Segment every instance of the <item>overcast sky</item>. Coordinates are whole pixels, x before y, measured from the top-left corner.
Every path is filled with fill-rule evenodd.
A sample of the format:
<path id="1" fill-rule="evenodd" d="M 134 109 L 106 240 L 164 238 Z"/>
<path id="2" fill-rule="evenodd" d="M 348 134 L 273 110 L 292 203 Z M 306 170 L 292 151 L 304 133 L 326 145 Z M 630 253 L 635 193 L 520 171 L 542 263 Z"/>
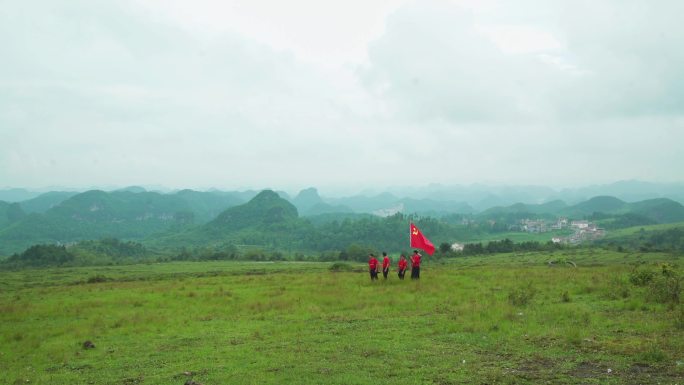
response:
<path id="1" fill-rule="evenodd" d="M 274 188 L 294 190 L 314 185 L 327 192 L 400 185 L 492 183 L 570 186 L 626 180 L 684 181 L 684 1 L 578 0 L 556 1 L 380 1 L 70 0 L 0 0 L 0 187 L 164 185 L 173 188 Z"/>

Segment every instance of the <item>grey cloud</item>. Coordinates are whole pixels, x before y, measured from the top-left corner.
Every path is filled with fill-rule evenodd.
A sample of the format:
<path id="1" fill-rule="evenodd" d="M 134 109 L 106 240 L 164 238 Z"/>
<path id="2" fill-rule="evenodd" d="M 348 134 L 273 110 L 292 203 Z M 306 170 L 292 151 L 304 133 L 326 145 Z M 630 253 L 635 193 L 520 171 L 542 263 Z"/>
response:
<path id="1" fill-rule="evenodd" d="M 684 64 L 684 51 L 681 47 L 684 40 L 684 26 L 681 22 L 681 16 L 684 12 L 684 3 L 677 1 L 648 2 L 629 0 L 625 1 L 587 2 L 565 2 L 560 11 L 565 17 L 560 19 L 565 32 L 567 48 L 576 58 L 577 65 L 586 71 L 587 75 L 570 82 L 562 89 L 569 97 L 560 99 L 558 103 L 569 105 L 569 114 L 578 114 L 601 117 L 606 115 L 627 116 L 670 114 L 681 115 L 684 110 L 684 73 L 680 70 Z"/>
<path id="2" fill-rule="evenodd" d="M 369 45 L 369 62 L 332 80 L 290 52 L 280 52 L 232 32 L 210 37 L 196 34 L 126 2 L 71 0 L 39 1 L 5 2 L 0 10 L 0 136 L 0 181 L 14 185 L 164 184 L 173 187 L 272 187 L 294 189 L 311 185 L 340 187 L 439 182 L 583 183 L 632 178 L 682 179 L 674 164 L 684 162 L 677 144 L 684 140 L 680 64 L 682 50 L 677 44 L 682 28 L 675 24 L 675 7 L 660 10 L 648 4 L 643 14 L 659 25 L 636 19 L 640 9 L 621 11 L 617 2 L 587 3 L 529 2 L 514 6 L 505 1 L 493 16 L 467 11 L 447 2 L 416 2 L 388 15 L 385 34 Z M 565 47 L 538 54 L 505 54 L 477 28 L 483 23 L 527 24 L 550 30 Z M 613 13 L 619 22 L 602 24 Z"/>
<path id="3" fill-rule="evenodd" d="M 0 16 L 0 36 L 3 61 L 0 65 L 0 150 L 0 179 L 26 183 L 47 170 L 44 165 L 51 164 L 50 177 L 82 184 L 94 183 L 98 180 L 158 178 L 157 182 L 183 186 L 185 182 L 177 181 L 179 175 L 194 183 L 231 184 L 256 184 L 279 173 L 277 169 L 295 151 L 302 158 L 330 150 L 340 142 L 326 137 L 340 113 L 331 87 L 289 53 L 280 53 L 231 33 L 210 39 L 199 39 L 172 25 L 154 21 L 148 15 L 115 2 L 55 1 L 47 5 L 42 2 L 28 1 L 9 4 Z M 234 172 L 236 165 L 254 164 L 251 170 Z M 306 163 L 289 160 L 299 170 L 306 170 Z M 306 145 L 306 139 L 318 140 L 317 145 Z"/>
<path id="4" fill-rule="evenodd" d="M 489 21 L 453 4 L 445 2 L 421 2 L 404 7 L 389 17 L 385 34 L 369 47 L 370 63 L 360 72 L 370 90 L 390 101 L 399 115 L 420 120 L 443 119 L 455 122 L 517 120 L 529 121 L 595 119 L 664 114 L 681 114 L 684 104 L 684 74 L 681 70 L 684 60 L 684 51 L 679 47 L 684 39 L 684 27 L 677 16 L 684 13 L 684 3 L 674 1 L 666 2 L 609 1 L 603 2 L 546 2 L 506 3 L 495 18 L 499 22 L 511 25 L 523 25 L 529 23 L 543 27 L 551 20 L 559 21 L 551 29 L 565 45 L 564 49 L 524 54 L 507 54 L 502 52 L 483 34 L 478 32 L 478 23 Z M 531 16 L 508 8 L 537 9 Z"/>

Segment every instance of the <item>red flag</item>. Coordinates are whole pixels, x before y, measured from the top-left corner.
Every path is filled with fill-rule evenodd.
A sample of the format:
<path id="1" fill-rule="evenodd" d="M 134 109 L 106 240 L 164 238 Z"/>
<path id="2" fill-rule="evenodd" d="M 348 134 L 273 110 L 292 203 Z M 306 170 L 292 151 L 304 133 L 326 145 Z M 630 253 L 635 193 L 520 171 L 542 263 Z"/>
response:
<path id="1" fill-rule="evenodd" d="M 435 248 L 433 244 L 427 239 L 412 222 L 410 225 L 410 247 L 415 248 L 419 248 L 423 250 L 429 254 L 429 255 L 433 255 Z"/>

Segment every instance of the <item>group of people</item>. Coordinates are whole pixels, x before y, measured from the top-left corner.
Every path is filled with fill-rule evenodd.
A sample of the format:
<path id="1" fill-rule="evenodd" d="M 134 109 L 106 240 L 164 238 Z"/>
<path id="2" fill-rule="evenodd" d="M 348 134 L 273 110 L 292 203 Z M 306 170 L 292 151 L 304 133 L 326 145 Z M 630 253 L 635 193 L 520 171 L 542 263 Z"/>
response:
<path id="1" fill-rule="evenodd" d="M 411 279 L 420 279 L 420 267 L 422 255 L 415 249 L 410 259 L 411 263 Z M 371 281 L 378 279 L 378 271 L 379 261 L 371 252 L 368 262 Z M 408 262 L 404 254 L 401 254 L 398 263 L 398 268 L 397 270 L 399 279 L 403 280 L 408 266 Z M 382 271 L 384 279 L 387 279 L 391 265 L 391 261 L 386 252 L 383 252 Z"/>

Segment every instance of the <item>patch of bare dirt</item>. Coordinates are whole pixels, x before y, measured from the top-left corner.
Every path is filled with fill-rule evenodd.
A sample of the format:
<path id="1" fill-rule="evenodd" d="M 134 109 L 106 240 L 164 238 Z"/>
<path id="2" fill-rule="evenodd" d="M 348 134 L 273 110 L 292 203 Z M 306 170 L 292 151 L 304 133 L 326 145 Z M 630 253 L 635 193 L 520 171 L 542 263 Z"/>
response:
<path id="1" fill-rule="evenodd" d="M 584 361 L 576 365 L 576 366 L 567 373 L 571 376 L 581 378 L 594 378 L 601 377 L 607 375 L 610 368 L 602 364 L 588 361 Z"/>

